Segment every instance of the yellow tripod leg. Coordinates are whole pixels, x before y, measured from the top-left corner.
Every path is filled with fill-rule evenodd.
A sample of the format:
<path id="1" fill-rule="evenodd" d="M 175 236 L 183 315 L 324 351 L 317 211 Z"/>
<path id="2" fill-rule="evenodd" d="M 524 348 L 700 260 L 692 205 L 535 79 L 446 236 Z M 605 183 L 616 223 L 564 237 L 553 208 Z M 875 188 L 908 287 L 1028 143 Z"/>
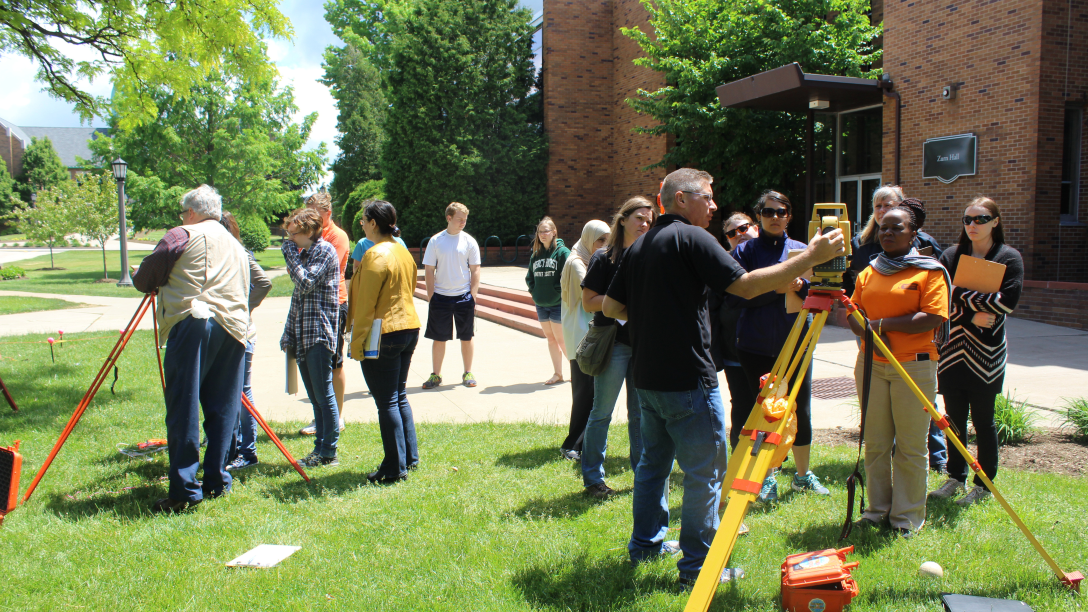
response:
<path id="1" fill-rule="evenodd" d="M 1012 507 L 983 471 L 978 463 L 959 439 L 950 429 L 948 422 L 937 411 L 933 404 L 917 386 L 906 371 L 879 337 L 874 335 L 875 345 L 888 360 L 899 375 L 908 385 L 912 391 L 922 403 L 931 419 L 938 423 L 947 440 L 951 442 L 965 459 L 977 477 L 981 479 L 992 494 L 1063 584 L 1079 592 L 1079 584 L 1083 577 L 1079 572 L 1065 573 L 1034 536 Z M 850 313 L 863 328 L 866 324 L 864 317 L 855 309 Z"/>
<path id="2" fill-rule="evenodd" d="M 739 527 L 751 502 L 755 499 L 778 445 L 776 441 L 763 441 L 753 456 L 753 440 L 749 437 L 742 437 L 730 458 L 726 479 L 722 485 L 724 497 L 728 488 L 730 499 L 720 520 L 719 527 L 685 608 L 685 612 L 706 612 L 720 583 L 720 576 L 730 557 L 737 540 Z M 807 318 L 808 310 L 803 310 L 799 315 L 760 397 L 769 397 L 788 383 L 788 373 L 807 370 L 811 362 L 817 341 L 828 315 L 827 311 L 820 310 L 800 346 L 801 352 L 795 353 L 798 338 Z M 795 401 L 801 384 L 790 390 L 788 410 L 782 418 L 772 423 L 766 420 L 761 404 L 757 403 L 744 428 L 772 434 L 780 441 L 784 435 L 790 416 L 796 408 Z"/>

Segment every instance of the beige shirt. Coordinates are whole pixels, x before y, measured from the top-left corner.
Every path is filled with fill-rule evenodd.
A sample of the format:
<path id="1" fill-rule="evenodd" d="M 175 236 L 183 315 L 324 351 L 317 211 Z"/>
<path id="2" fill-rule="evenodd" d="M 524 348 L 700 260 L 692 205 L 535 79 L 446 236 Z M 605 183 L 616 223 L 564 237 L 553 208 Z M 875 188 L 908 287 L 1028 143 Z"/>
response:
<path id="1" fill-rule="evenodd" d="M 200 319 L 214 318 L 232 337 L 244 344 L 250 321 L 248 302 L 250 275 L 248 256 L 241 244 L 217 221 L 211 220 L 181 227 L 189 234 L 189 240 L 180 258 L 175 262 L 166 285 L 159 289 L 160 305 L 157 313 L 162 337 L 167 338 L 172 327 L 188 316 Z"/>

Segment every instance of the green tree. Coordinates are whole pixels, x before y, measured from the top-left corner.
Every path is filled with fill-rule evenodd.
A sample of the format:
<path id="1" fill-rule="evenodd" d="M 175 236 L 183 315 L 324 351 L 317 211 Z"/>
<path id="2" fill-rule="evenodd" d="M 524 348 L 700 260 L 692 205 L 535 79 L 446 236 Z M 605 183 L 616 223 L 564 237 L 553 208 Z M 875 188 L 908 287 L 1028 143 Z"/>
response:
<path id="1" fill-rule="evenodd" d="M 19 203 L 19 194 L 16 188 L 16 183 L 13 177 L 8 173 L 6 165 L 0 161 L 0 224 L 4 223 Z"/>
<path id="2" fill-rule="evenodd" d="M 32 137 L 31 143 L 24 152 L 22 163 L 22 174 L 18 177 L 19 187 L 23 201 L 30 202 L 32 194 L 54 186 L 60 185 L 69 179 L 69 171 L 55 150 L 51 141 L 48 137 Z"/>
<path id="3" fill-rule="evenodd" d="M 46 243 L 50 251 L 51 264 L 49 269 L 54 269 L 53 248 L 59 243 L 64 243 L 67 235 L 75 230 L 75 211 L 72 206 L 72 188 L 74 184 L 70 181 L 39 190 L 34 205 L 19 203 L 14 209 L 11 217 L 22 232 L 26 234 L 28 240 Z"/>
<path id="4" fill-rule="evenodd" d="M 132 191 L 139 194 L 140 205 L 149 207 L 134 218 L 134 229 L 150 229 L 155 224 L 177 225 L 177 194 L 204 183 L 216 188 L 223 198 L 224 207 L 239 217 L 256 216 L 265 219 L 293 208 L 303 187 L 318 183 L 324 170 L 325 143 L 312 151 L 303 151 L 318 114 L 312 113 L 296 124 L 291 120 L 296 111 L 292 88 L 280 88 L 274 79 L 242 80 L 216 73 L 181 99 L 161 87 L 154 94 L 155 105 L 160 109 L 157 121 L 125 130 L 118 119 L 113 119 L 113 137 L 89 141 L 96 166 L 105 168 L 116 155 L 128 161 L 130 170 L 149 182 L 155 176 L 162 184 L 133 185 Z"/>
<path id="5" fill-rule="evenodd" d="M 363 52 L 351 44 L 341 47 L 329 47 L 325 54 L 325 75 L 321 82 L 329 86 L 339 110 L 337 121 L 338 136 L 335 141 L 341 151 L 330 167 L 335 174 L 330 188 L 336 220 L 343 224 L 352 222 L 353 216 L 343 217 L 341 212 L 350 194 L 361 184 L 381 177 L 379 163 L 384 133 L 382 127 L 384 121 L 386 103 L 381 88 L 381 79 L 378 71 Z"/>
<path id="6" fill-rule="evenodd" d="M 384 190 L 385 180 L 371 180 L 360 185 L 352 191 L 344 205 L 341 212 L 342 226 L 353 240 L 358 241 L 365 237 L 362 228 L 358 222 L 363 211 L 363 204 L 372 200 L 385 199 Z"/>
<path id="7" fill-rule="evenodd" d="M 69 204 L 68 209 L 74 220 L 76 230 L 86 237 L 98 242 L 102 251 L 104 275 L 102 281 L 109 281 L 106 259 L 105 242 L 119 231 L 119 215 L 116 188 L 116 184 L 111 173 L 107 171 L 103 172 L 83 175 L 66 187 L 70 192 L 68 199 Z"/>
<path id="8" fill-rule="evenodd" d="M 413 243 L 445 226 L 444 209 L 451 200 L 465 203 L 471 210 L 469 230 L 481 236 L 494 234 L 511 239 L 538 219 L 545 206 L 546 143 L 542 132 L 541 96 L 532 94 L 535 72 L 532 62 L 530 11 L 517 8 L 516 0 L 416 0 L 408 10 L 386 13 L 385 31 L 389 34 L 383 79 L 388 107 L 381 164 L 387 198 L 397 207 L 406 242 Z"/>
<path id="9" fill-rule="evenodd" d="M 773 188 L 788 193 L 804 170 L 805 117 L 801 114 L 722 108 L 715 93 L 716 86 L 796 61 L 804 71 L 844 76 L 877 78 L 881 72 L 868 68 L 883 56 L 877 41 L 883 25 L 870 25 L 870 0 L 708 0 L 697 2 L 682 0 L 642 0 L 651 16 L 652 32 L 624 28 L 623 33 L 637 41 L 647 56 L 635 62 L 663 73 L 667 85 L 653 92 L 643 91 L 627 102 L 640 112 L 652 116 L 660 124 L 640 131 L 652 134 L 671 134 L 675 142 L 657 166 L 696 166 L 714 174 L 717 200 L 724 203 L 752 203 L 762 189 Z"/>
<path id="10" fill-rule="evenodd" d="M 52 95 L 73 104 L 83 120 L 102 114 L 110 101 L 91 95 L 80 83 L 107 73 L 124 100 L 121 124 L 124 129 L 156 118 L 156 105 L 151 94 L 158 85 L 183 94 L 224 66 L 251 77 L 268 77 L 275 72 L 266 56 L 263 38 L 289 38 L 292 33 L 289 20 L 280 13 L 275 0 L 218 0 L 214 2 L 188 2 L 141 0 L 103 0 L 88 3 L 75 0 L 20 0 L 0 3 L 0 55 L 12 53 L 24 56 L 38 64 L 38 78 Z M 78 61 L 65 53 L 74 45 L 90 50 L 89 59 Z"/>

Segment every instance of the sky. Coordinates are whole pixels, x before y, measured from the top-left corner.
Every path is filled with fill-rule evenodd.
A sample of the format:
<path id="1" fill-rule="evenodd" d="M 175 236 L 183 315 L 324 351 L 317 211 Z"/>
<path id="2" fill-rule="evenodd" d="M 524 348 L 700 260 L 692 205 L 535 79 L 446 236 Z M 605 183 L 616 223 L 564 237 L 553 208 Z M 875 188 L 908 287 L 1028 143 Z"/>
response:
<path id="1" fill-rule="evenodd" d="M 325 47 L 343 44 L 334 34 L 324 18 L 324 11 L 320 4 L 311 0 L 282 0 L 280 10 L 291 20 L 295 35 L 292 41 L 268 40 L 269 56 L 279 70 L 281 84 L 293 86 L 297 110 L 296 121 L 313 112 L 319 113 L 306 148 L 314 149 L 323 141 L 328 149 L 328 163 L 339 153 L 335 144 L 337 108 L 328 88 L 317 81 L 323 74 L 322 63 Z M 0 117 L 18 126 L 35 127 L 80 127 L 80 119 L 72 110 L 72 105 L 49 96 L 35 79 L 37 65 L 22 56 L 2 55 L 0 59 L 0 73 L 9 92 L 0 97 Z M 112 87 L 107 78 L 102 78 L 86 86 L 95 95 L 108 96 Z M 522 0 L 521 4 L 536 13 L 542 10 L 543 0 Z M 94 127 L 107 127 L 104 120 L 96 118 L 89 124 Z M 82 58 L 86 51 L 72 47 L 71 55 Z M 326 175 L 326 182 L 331 181 L 331 175 Z"/>

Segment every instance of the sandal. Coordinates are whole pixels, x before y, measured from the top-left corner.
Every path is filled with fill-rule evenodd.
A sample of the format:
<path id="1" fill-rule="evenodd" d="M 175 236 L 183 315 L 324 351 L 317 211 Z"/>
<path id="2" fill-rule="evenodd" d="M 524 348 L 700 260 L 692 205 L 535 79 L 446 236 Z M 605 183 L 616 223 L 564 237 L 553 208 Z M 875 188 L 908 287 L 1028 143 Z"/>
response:
<path id="1" fill-rule="evenodd" d="M 550 379 L 547 380 L 544 384 L 548 386 L 559 384 L 565 382 L 561 376 L 557 375 L 553 375 Z"/>

